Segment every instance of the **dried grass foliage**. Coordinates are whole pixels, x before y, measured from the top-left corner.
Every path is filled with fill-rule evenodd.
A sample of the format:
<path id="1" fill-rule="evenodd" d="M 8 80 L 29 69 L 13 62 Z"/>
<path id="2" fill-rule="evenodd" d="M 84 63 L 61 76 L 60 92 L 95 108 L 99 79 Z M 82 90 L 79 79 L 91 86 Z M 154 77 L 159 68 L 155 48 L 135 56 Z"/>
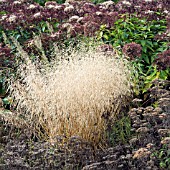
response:
<path id="1" fill-rule="evenodd" d="M 68 55 L 66 52 L 64 57 L 62 53 L 56 53 L 57 59 L 49 64 L 35 64 L 30 61 L 28 56 L 17 42 L 15 42 L 20 55 L 25 58 L 25 62 L 18 67 L 18 74 L 20 78 L 11 80 L 9 89 L 12 97 L 13 97 L 15 102 L 17 113 L 15 116 L 19 121 L 14 121 L 19 125 L 31 129 L 35 134 L 48 139 L 53 139 L 57 136 L 65 136 L 68 138 L 72 136 L 78 136 L 94 144 L 98 144 L 105 139 L 106 121 L 102 116 L 104 112 L 115 112 L 117 107 L 120 107 L 123 103 L 123 97 L 130 94 L 131 83 L 130 80 L 130 72 L 127 67 L 126 63 L 122 60 L 99 53 L 92 49 L 86 50 L 81 49 L 77 51 L 72 50 Z"/>

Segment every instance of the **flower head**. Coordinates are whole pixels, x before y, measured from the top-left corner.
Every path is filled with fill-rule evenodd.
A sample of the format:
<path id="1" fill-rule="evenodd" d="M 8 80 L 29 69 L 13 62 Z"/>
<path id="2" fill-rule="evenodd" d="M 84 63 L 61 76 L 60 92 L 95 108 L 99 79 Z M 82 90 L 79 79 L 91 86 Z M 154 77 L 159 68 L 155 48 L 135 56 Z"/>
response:
<path id="1" fill-rule="evenodd" d="M 125 0 L 121 2 L 123 3 L 122 4 L 129 6 L 131 6 L 131 3 Z"/>
<path id="2" fill-rule="evenodd" d="M 104 44 L 100 46 L 99 46 L 98 50 L 102 52 L 113 51 L 113 49 L 112 45 Z"/>
<path id="3" fill-rule="evenodd" d="M 36 6 L 32 4 L 30 5 L 29 5 L 28 9 L 34 9 L 38 6 Z"/>
<path id="4" fill-rule="evenodd" d="M 114 5 L 114 2 L 110 0 L 108 1 L 106 1 L 100 4 L 103 6 L 105 6 L 106 9 L 110 9 L 108 8 Z"/>
<path id="5" fill-rule="evenodd" d="M 69 13 L 74 11 L 74 6 L 72 5 L 65 7 L 64 12 Z"/>
<path id="6" fill-rule="evenodd" d="M 73 16 L 69 18 L 69 22 L 77 22 L 77 21 L 79 18 L 80 17 L 76 15 L 74 16 Z"/>
<path id="7" fill-rule="evenodd" d="M 21 2 L 19 1 L 14 1 L 13 3 L 14 5 L 19 4 L 21 4 Z"/>
<path id="8" fill-rule="evenodd" d="M 15 22 L 17 18 L 17 16 L 12 14 L 13 15 L 10 15 L 9 19 L 8 17 L 9 22 Z"/>
<path id="9" fill-rule="evenodd" d="M 167 50 L 163 52 L 158 54 L 158 58 L 155 59 L 155 63 L 157 66 L 158 70 L 165 70 L 170 67 L 170 50 Z"/>
<path id="10" fill-rule="evenodd" d="M 37 14 L 36 12 L 33 16 L 35 17 L 33 18 L 37 18 L 41 16 L 41 13 L 39 12 Z"/>
<path id="11" fill-rule="evenodd" d="M 141 55 L 142 49 L 141 45 L 134 42 L 130 43 L 129 43 L 125 45 L 124 46 L 122 50 L 124 54 L 126 54 L 129 58 L 130 56 L 131 61 L 132 60 L 136 57 L 140 57 Z"/>
<path id="12" fill-rule="evenodd" d="M 1 19 L 0 20 L 5 20 L 7 17 L 7 15 L 2 15 Z"/>
<path id="13" fill-rule="evenodd" d="M 99 30 L 100 26 L 98 23 L 90 21 L 88 21 L 88 22 L 84 24 L 84 34 L 87 36 L 93 36 L 96 32 L 97 31 Z"/>

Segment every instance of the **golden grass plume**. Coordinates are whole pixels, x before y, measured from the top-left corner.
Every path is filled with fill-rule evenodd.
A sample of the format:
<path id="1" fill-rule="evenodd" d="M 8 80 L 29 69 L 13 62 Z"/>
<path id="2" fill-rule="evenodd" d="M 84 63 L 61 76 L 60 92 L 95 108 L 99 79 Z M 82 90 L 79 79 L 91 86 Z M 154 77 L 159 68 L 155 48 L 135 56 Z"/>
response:
<path id="1" fill-rule="evenodd" d="M 97 144 L 105 140 L 106 121 L 102 116 L 105 111 L 114 112 L 117 106 L 123 105 L 123 97 L 130 94 L 131 90 L 130 71 L 128 70 L 127 63 L 123 60 L 113 56 L 106 56 L 103 54 L 98 52 L 94 49 L 83 50 L 83 48 L 77 51 L 72 50 L 71 52 L 65 54 L 58 52 L 56 61 L 51 62 L 47 64 L 34 64 L 26 53 L 18 43 L 16 43 L 19 53 L 25 60 L 18 68 L 17 75 L 19 75 L 18 79 L 11 79 L 9 90 L 16 106 L 17 113 L 15 116 L 17 123 L 24 127 L 27 127 L 33 130 L 36 135 L 42 136 L 47 139 L 53 139 L 57 136 L 65 136 L 68 138 L 76 135 L 87 141 Z"/>

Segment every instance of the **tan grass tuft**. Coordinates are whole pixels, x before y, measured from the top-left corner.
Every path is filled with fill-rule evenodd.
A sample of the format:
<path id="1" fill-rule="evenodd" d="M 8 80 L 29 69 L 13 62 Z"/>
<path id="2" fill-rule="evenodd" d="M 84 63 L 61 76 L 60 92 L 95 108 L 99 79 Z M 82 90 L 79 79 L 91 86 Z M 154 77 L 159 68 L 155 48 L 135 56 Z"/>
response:
<path id="1" fill-rule="evenodd" d="M 102 116 L 105 111 L 114 112 L 117 106 L 123 105 L 123 97 L 130 94 L 130 80 L 129 72 L 124 61 L 112 57 L 106 56 L 93 50 L 83 51 L 72 51 L 69 55 L 65 54 L 65 59 L 60 59 L 64 57 L 59 53 L 57 54 L 58 62 L 52 62 L 47 65 L 43 65 L 39 64 L 38 67 L 28 60 L 28 57 L 18 44 L 20 52 L 23 58 L 26 57 L 26 62 L 20 65 L 18 69 L 18 72 L 20 79 L 11 80 L 10 89 L 11 94 L 14 98 L 17 105 L 17 117 L 21 120 L 16 122 L 24 126 L 32 129 L 35 134 L 45 137 L 47 139 L 54 139 L 57 135 L 62 136 L 63 135 L 67 137 L 78 136 L 94 144 L 97 144 L 104 140 L 105 137 L 106 123 Z"/>

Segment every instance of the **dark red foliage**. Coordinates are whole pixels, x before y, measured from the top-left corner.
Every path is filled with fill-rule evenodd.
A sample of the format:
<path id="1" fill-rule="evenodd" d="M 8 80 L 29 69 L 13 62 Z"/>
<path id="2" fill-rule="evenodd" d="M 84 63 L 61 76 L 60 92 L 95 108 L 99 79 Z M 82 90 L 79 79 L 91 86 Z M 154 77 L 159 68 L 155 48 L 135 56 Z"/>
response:
<path id="1" fill-rule="evenodd" d="M 115 52 L 112 45 L 108 44 L 102 44 L 104 45 L 100 45 L 97 50 L 100 52 L 104 53 L 106 55 L 114 55 L 115 53 Z"/>
<path id="2" fill-rule="evenodd" d="M 167 16 L 169 12 L 170 6 L 169 0 L 121 0 L 116 4 L 112 1 L 107 1 L 103 3 L 95 5 L 91 2 L 83 1 L 78 2 L 74 1 L 69 3 L 59 4 L 55 1 L 50 1 L 45 3 L 45 6 L 41 6 L 32 0 L 12 1 L 14 0 L 4 0 L 4 2 L 0 2 L 0 11 L 4 11 L 7 13 L 0 16 L 0 25 L 2 25 L 4 29 L 10 29 L 12 30 L 18 27 L 23 27 L 21 28 L 27 29 L 34 24 L 35 26 L 38 22 L 45 21 L 54 22 L 58 22 L 62 24 L 64 22 L 68 22 L 69 18 L 76 15 L 83 18 L 81 23 L 79 22 L 83 27 L 87 27 L 87 22 L 94 23 L 94 26 L 91 28 L 96 28 L 97 24 L 100 25 L 105 24 L 109 28 L 113 26 L 115 21 L 120 17 L 119 14 L 130 13 L 128 14 L 136 13 L 140 17 L 145 17 L 150 20 L 154 19 L 158 20 Z M 94 33 L 87 33 L 87 28 L 84 35 L 94 35 Z M 169 24 L 166 29 L 169 30 Z M 74 25 L 76 24 L 72 23 Z"/>
<path id="3" fill-rule="evenodd" d="M 0 44 L 0 67 L 12 67 L 12 66 L 14 63 L 14 55 L 12 53 L 10 48 L 6 46 L 1 43 Z"/>
<path id="4" fill-rule="evenodd" d="M 6 12 L 0 16 L 0 24 L 4 30 L 9 30 L 20 29 L 33 32 L 37 32 L 37 25 L 43 21 L 48 21 L 52 26 L 55 22 L 59 24 L 52 34 L 48 33 L 45 33 L 41 35 L 44 47 L 47 47 L 49 43 L 55 42 L 59 43 L 68 37 L 74 37 L 78 35 L 93 36 L 99 30 L 101 25 L 106 25 L 107 29 L 113 27 L 116 20 L 122 17 L 121 14 L 132 14 L 136 13 L 137 16 L 141 18 L 146 18 L 149 20 L 159 20 L 163 18 L 167 20 L 167 31 L 161 35 L 156 35 L 156 39 L 169 41 L 170 25 L 170 5 L 169 0 L 119 0 L 117 4 L 112 1 L 107 1 L 96 5 L 90 2 L 84 1 L 74 1 L 67 3 L 59 4 L 55 1 L 46 2 L 44 6 L 40 6 L 37 2 L 36 4 L 33 0 L 0 0 L 0 11 Z M 141 48 L 136 44 L 129 45 L 125 45 L 124 52 L 132 59 L 137 56 L 141 56 Z M 77 19 L 73 18 L 80 17 Z M 126 17 L 126 15 L 123 16 Z"/>
<path id="5" fill-rule="evenodd" d="M 104 44 L 100 46 L 99 45 L 98 50 L 101 52 L 113 51 L 113 46 L 108 44 Z"/>
<path id="6" fill-rule="evenodd" d="M 141 45 L 134 42 L 130 43 L 129 43 L 125 45 L 124 45 L 122 50 L 124 54 L 128 56 L 131 60 L 135 59 L 136 57 L 140 57 L 142 52 L 142 48 Z"/>
<path id="7" fill-rule="evenodd" d="M 100 27 L 100 25 L 98 23 L 91 21 L 87 22 L 84 24 L 84 35 L 87 36 L 94 36 L 96 31 L 98 31 Z"/>
<path id="8" fill-rule="evenodd" d="M 170 68 L 170 49 L 168 50 L 167 50 L 159 54 L 158 53 L 158 57 L 155 59 L 155 63 L 157 66 L 158 70 L 167 70 L 165 69 Z"/>

